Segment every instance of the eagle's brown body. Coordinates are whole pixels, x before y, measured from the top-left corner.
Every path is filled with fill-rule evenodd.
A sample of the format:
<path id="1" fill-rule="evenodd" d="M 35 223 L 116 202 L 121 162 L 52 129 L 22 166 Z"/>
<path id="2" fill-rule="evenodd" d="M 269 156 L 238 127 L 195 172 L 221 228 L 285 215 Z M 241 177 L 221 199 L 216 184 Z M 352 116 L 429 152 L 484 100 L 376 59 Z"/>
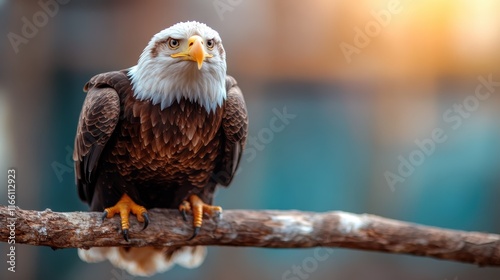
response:
<path id="1" fill-rule="evenodd" d="M 226 85 L 228 95 L 224 105 L 209 113 L 200 104 L 183 99 L 162 110 L 159 104 L 154 105 L 148 100 L 141 101 L 134 97 L 131 83 L 126 71 L 120 71 L 97 75 L 86 84 L 87 98 L 83 107 L 75 143 L 75 153 L 77 184 L 81 199 L 88 202 L 92 210 L 99 211 L 116 203 L 123 193 L 127 193 L 135 202 L 146 207 L 175 208 L 190 194 L 197 194 L 207 203 L 211 203 L 216 184 L 228 185 L 241 155 L 242 148 L 234 145 L 244 145 L 246 134 L 246 113 L 242 96 L 233 78 L 227 76 Z"/>

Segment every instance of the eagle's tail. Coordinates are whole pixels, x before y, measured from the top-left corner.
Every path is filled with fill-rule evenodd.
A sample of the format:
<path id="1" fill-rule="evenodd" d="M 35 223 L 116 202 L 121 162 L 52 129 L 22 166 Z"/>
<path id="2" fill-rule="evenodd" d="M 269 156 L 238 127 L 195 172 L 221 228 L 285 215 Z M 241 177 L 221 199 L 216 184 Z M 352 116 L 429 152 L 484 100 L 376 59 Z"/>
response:
<path id="1" fill-rule="evenodd" d="M 178 264 L 187 268 L 194 268 L 200 266 L 206 255 L 206 247 L 202 246 L 186 246 L 173 249 L 172 248 L 136 247 L 94 247 L 87 250 L 83 249 L 78 249 L 78 255 L 83 261 L 90 262 L 99 262 L 107 259 L 115 266 L 125 270 L 132 275 L 141 276 L 150 276 L 156 273 L 160 273 L 169 270 L 174 264 Z"/>

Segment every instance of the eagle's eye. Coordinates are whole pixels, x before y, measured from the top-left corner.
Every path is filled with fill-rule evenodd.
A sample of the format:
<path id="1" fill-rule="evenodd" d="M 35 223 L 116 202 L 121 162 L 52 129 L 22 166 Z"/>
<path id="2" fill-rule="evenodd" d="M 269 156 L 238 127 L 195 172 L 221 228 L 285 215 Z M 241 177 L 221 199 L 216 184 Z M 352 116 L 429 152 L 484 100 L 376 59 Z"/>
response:
<path id="1" fill-rule="evenodd" d="M 213 39 L 208 39 L 206 45 L 207 43 L 207 47 L 210 51 L 211 50 L 213 49 L 215 44 Z"/>
<path id="2" fill-rule="evenodd" d="M 167 41 L 168 47 L 173 50 L 177 49 L 178 47 L 179 49 L 180 43 L 178 39 L 170 38 Z"/>

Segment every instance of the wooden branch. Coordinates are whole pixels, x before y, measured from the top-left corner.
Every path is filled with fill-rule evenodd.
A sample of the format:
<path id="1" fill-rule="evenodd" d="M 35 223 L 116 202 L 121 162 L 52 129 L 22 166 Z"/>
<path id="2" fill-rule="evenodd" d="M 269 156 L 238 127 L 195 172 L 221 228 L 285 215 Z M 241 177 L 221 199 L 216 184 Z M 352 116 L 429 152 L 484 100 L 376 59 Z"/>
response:
<path id="1" fill-rule="evenodd" d="M 101 214 L 94 212 L 77 212 L 63 213 L 53 212 L 49 209 L 40 212 L 0 206 L 0 241 L 7 242 L 13 228 L 15 232 L 15 243 L 49 246 L 53 248 L 83 248 L 103 246 L 168 246 L 191 245 L 213 245 L 282 248 L 338 247 L 424 256 L 488 266 L 500 266 L 500 235 L 475 232 L 469 232 L 437 228 L 388 219 L 368 214 L 358 215 L 339 211 L 322 213 L 291 211 L 270 211 L 226 210 L 221 219 L 206 218 L 199 234 L 194 240 L 186 241 L 192 235 L 191 220 L 183 221 L 177 210 L 153 209 L 149 211 L 151 222 L 147 230 L 141 231 L 142 227 L 135 218 L 131 217 L 130 242 L 125 241 L 119 231 L 119 218 L 107 219 L 101 223 Z M 11 225 L 15 216 L 15 230 Z"/>

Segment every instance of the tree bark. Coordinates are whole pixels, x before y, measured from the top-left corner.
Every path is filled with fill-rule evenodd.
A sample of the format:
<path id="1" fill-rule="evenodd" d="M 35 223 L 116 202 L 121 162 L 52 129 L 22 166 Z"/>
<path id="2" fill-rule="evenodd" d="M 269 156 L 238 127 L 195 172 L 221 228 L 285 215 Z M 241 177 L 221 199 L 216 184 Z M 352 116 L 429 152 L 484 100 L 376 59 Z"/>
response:
<path id="1" fill-rule="evenodd" d="M 126 242 L 120 232 L 119 216 L 101 221 L 101 213 L 91 212 L 54 212 L 49 209 L 42 211 L 33 211 L 0 206 L 0 241 L 7 242 L 15 237 L 15 244 L 26 244 L 56 248 L 84 248 L 106 246 L 127 246 L 131 247 L 152 246 L 207 245 L 254 247 L 287 248 L 337 247 L 425 256 L 486 266 L 500 266 L 500 235 L 444 229 L 398 221 L 367 214 L 358 215 L 339 211 L 320 213 L 293 211 L 275 211 L 225 210 L 221 219 L 205 217 L 200 233 L 193 240 L 187 241 L 192 234 L 191 217 L 185 222 L 177 210 L 159 209 L 149 210 L 151 222 L 148 228 L 144 230 L 134 217 L 131 217 L 130 242 Z"/>

